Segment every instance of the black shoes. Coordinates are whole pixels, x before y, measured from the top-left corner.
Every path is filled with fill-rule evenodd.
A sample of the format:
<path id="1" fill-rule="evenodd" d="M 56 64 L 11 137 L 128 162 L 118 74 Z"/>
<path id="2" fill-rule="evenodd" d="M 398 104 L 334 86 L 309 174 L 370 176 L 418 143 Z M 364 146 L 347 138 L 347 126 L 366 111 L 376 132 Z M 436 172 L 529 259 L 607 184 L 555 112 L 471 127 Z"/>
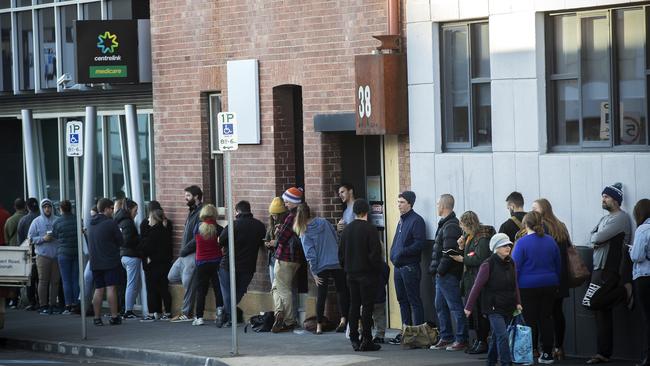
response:
<path id="1" fill-rule="evenodd" d="M 109 319 L 109 324 L 112 325 L 119 325 L 123 322 L 122 321 L 121 317 L 117 316 L 118 317 L 111 317 L 110 321 Z"/>
<path id="2" fill-rule="evenodd" d="M 225 317 L 225 313 L 223 307 L 218 307 L 216 310 L 216 319 L 215 321 L 216 327 L 221 328 L 223 327 L 226 320 Z"/>
<path id="3" fill-rule="evenodd" d="M 486 342 L 480 341 L 475 341 L 472 347 L 466 351 L 469 354 L 482 354 L 487 353 L 488 349 Z"/>
<path id="4" fill-rule="evenodd" d="M 358 348 L 358 351 L 364 352 L 373 351 L 377 351 L 381 349 L 381 345 L 374 343 L 370 340 L 367 340 L 367 339 L 362 342 Z"/>
<path id="5" fill-rule="evenodd" d="M 385 339 L 382 337 L 374 337 L 372 341 L 374 342 L 372 343 L 379 344 L 383 344 L 385 343 Z"/>

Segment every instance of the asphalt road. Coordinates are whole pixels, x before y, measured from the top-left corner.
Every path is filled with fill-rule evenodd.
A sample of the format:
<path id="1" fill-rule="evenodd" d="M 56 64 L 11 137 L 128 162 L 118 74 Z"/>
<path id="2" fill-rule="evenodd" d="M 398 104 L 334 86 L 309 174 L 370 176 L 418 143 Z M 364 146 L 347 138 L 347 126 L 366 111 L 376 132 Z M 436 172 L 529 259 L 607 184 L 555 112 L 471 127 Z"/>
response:
<path id="1" fill-rule="evenodd" d="M 93 359 L 88 359 L 72 356 L 65 356 L 40 352 L 33 352 L 29 351 L 0 348 L 0 366 L 20 365 L 35 366 L 44 366 L 48 365 L 57 366 L 87 365 L 98 366 L 122 366 L 126 365 L 143 366 L 152 364 L 133 363 L 135 362 L 122 363 L 114 361 L 108 361 Z"/>

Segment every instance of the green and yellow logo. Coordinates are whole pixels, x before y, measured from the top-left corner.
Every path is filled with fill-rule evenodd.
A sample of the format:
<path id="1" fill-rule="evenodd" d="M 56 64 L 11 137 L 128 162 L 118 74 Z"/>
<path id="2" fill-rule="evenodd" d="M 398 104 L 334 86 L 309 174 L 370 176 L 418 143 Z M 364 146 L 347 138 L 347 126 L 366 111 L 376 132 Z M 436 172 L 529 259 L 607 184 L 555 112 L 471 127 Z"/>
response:
<path id="1" fill-rule="evenodd" d="M 97 48 L 101 50 L 102 54 L 112 54 L 115 52 L 119 45 L 116 34 L 112 34 L 108 31 L 106 31 L 102 34 L 98 35 L 98 39 Z"/>

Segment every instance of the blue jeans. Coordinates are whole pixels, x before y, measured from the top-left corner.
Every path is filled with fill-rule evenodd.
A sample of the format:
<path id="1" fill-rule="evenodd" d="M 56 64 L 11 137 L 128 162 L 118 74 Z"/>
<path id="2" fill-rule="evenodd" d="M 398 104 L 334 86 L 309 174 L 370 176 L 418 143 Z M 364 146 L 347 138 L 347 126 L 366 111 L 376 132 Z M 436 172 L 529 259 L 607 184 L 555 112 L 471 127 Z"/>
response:
<path id="1" fill-rule="evenodd" d="M 127 274 L 127 281 L 125 293 L 125 311 L 132 311 L 141 285 L 141 258 L 122 256 L 121 261 L 122 265 L 125 269 Z"/>
<path id="2" fill-rule="evenodd" d="M 223 268 L 219 268 L 219 280 L 224 306 L 224 313 L 229 315 L 231 310 L 230 285 L 230 272 Z M 235 280 L 236 290 L 236 305 L 240 302 L 246 292 L 249 285 L 253 277 L 253 273 L 241 272 L 236 272 Z M 230 319 L 230 316 L 227 317 Z"/>
<path id="3" fill-rule="evenodd" d="M 420 289 L 421 271 L 419 263 L 416 263 L 394 268 L 394 279 L 396 295 L 400 306 L 400 311 L 403 325 L 421 325 L 424 321 L 423 306 L 420 295 Z"/>
<path id="4" fill-rule="evenodd" d="M 487 358 L 487 365 L 491 366 L 496 364 L 498 358 L 501 362 L 501 365 L 511 365 L 512 363 L 507 332 L 507 323 L 510 321 L 500 314 L 489 314 L 488 317 L 492 332 Z"/>
<path id="5" fill-rule="evenodd" d="M 79 270 L 77 257 L 75 256 L 58 255 L 59 268 L 63 285 L 65 304 L 67 306 L 71 306 L 77 304 L 77 300 L 79 295 Z"/>
<path id="6" fill-rule="evenodd" d="M 435 306 L 439 322 L 440 336 L 442 340 L 449 341 L 453 339 L 457 342 L 463 343 L 467 342 L 468 336 L 466 321 L 460 290 L 460 279 L 450 274 L 444 276 L 436 275 Z M 455 338 L 452 325 L 452 316 L 455 321 L 456 329 Z"/>

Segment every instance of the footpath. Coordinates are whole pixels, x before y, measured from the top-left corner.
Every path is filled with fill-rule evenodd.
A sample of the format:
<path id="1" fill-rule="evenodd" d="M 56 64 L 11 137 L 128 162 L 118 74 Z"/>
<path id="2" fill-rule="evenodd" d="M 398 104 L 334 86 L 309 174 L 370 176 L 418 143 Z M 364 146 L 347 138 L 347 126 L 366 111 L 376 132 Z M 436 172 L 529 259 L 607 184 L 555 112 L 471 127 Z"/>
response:
<path id="1" fill-rule="evenodd" d="M 231 356 L 231 328 L 218 329 L 211 321 L 202 326 L 192 326 L 191 322 L 173 323 L 162 321 L 143 323 L 138 320 L 125 320 L 122 325 L 97 327 L 92 324 L 92 319 L 87 318 L 87 340 L 81 340 L 81 317 L 77 315 L 40 315 L 35 312 L 7 309 L 5 327 L 0 332 L 0 343 L 5 347 L 72 355 L 93 359 L 129 360 L 159 365 L 208 366 L 224 365 L 233 366 L 288 366 L 299 365 L 322 366 L 371 366 L 379 365 L 402 366 L 437 365 L 441 366 L 464 365 L 485 365 L 485 355 L 472 356 L 459 352 L 435 351 L 426 349 L 404 350 L 399 346 L 384 344 L 378 352 L 354 352 L 344 334 L 330 333 L 317 335 L 300 330 L 281 334 L 244 332 L 243 326 L 238 326 L 239 346 L 239 356 Z M 560 365 L 584 365 L 585 359 L 564 360 Z M 609 362 L 611 366 L 635 365 L 629 362 Z M 387 333 L 392 337 L 397 331 Z"/>

